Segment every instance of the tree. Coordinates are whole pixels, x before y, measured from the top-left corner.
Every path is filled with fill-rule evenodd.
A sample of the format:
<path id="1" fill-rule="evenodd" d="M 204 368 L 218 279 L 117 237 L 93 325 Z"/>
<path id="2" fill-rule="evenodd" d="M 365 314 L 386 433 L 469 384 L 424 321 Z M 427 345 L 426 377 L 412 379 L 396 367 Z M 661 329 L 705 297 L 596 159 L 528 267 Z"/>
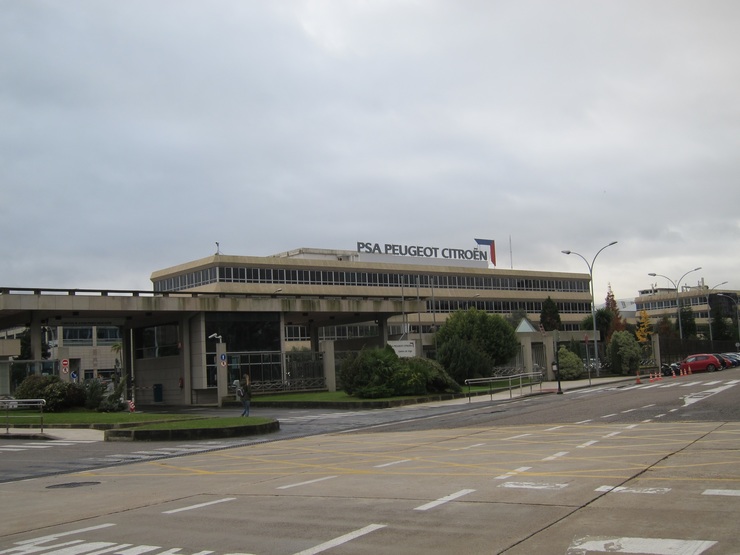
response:
<path id="1" fill-rule="evenodd" d="M 556 302 L 552 300 L 549 295 L 546 300 L 542 304 L 542 308 L 540 316 L 540 323 L 546 331 L 560 330 L 561 326 L 561 320 Z"/>
<path id="2" fill-rule="evenodd" d="M 690 306 L 682 306 L 680 309 L 681 330 L 684 338 L 697 337 L 697 327 L 694 313 Z"/>
<path id="3" fill-rule="evenodd" d="M 640 311 L 637 328 L 635 332 L 636 338 L 638 342 L 642 344 L 648 342 L 652 333 L 652 328 L 649 316 L 646 310 L 644 308 Z"/>
<path id="4" fill-rule="evenodd" d="M 502 365 L 510 361 L 519 352 L 519 345 L 514 328 L 502 317 L 472 308 L 466 311 L 457 311 L 450 316 L 436 333 L 437 359 L 457 383 L 463 383 L 465 379 L 476 377 L 490 376 L 494 366 Z"/>
<path id="5" fill-rule="evenodd" d="M 608 343 L 613 333 L 617 331 L 624 331 L 626 327 L 626 322 L 622 317 L 615 298 L 610 284 L 609 283 L 607 295 L 605 299 L 605 310 L 609 311 L 612 315 L 606 333 L 603 337 L 603 340 Z"/>
<path id="6" fill-rule="evenodd" d="M 604 342 L 611 325 L 613 314 L 611 311 L 605 308 L 596 309 L 596 326 L 597 330 L 600 334 L 601 338 Z M 593 321 L 590 315 L 583 319 L 580 325 L 582 330 L 590 331 L 593 330 Z"/>
<path id="7" fill-rule="evenodd" d="M 658 322 L 656 326 L 656 330 L 659 336 L 666 337 L 678 337 L 677 329 L 671 321 L 669 317 L 664 315 Z"/>
<path id="8" fill-rule="evenodd" d="M 618 331 L 613 334 L 607 348 L 607 357 L 611 364 L 612 370 L 626 375 L 638 372 L 641 356 L 641 350 L 637 341 L 633 335 L 626 331 Z"/>

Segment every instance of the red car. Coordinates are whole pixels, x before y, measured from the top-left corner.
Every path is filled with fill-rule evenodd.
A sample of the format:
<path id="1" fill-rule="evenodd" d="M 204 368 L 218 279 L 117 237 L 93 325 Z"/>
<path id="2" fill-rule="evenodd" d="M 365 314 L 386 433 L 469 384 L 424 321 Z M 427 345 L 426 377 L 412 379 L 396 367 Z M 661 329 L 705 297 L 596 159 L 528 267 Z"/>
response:
<path id="1" fill-rule="evenodd" d="M 689 356 L 680 363 L 680 370 L 683 372 L 688 372 L 690 368 L 690 373 L 703 372 L 711 372 L 722 369 L 723 367 L 722 363 L 713 354 L 697 354 Z"/>

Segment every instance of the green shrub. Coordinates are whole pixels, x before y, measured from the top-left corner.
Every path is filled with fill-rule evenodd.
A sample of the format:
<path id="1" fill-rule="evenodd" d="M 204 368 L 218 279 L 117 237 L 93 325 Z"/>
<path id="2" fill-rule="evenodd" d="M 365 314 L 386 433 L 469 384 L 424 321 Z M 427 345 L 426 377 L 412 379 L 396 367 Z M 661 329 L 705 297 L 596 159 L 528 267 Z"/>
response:
<path id="1" fill-rule="evenodd" d="M 560 374 L 560 379 L 566 381 L 579 379 L 582 375 L 584 371 L 584 366 L 580 357 L 564 346 L 561 346 L 558 351 L 558 366 Z"/>
<path id="2" fill-rule="evenodd" d="M 399 396 L 424 395 L 431 392 L 460 391 L 460 387 L 437 362 L 422 358 L 399 359 L 391 347 L 383 349 L 367 349 L 344 361 L 339 374 L 339 385 L 347 394 L 362 398 L 375 398 Z"/>
<path id="3" fill-rule="evenodd" d="M 84 388 L 78 384 L 71 382 L 63 382 L 58 376 L 41 376 L 33 375 L 28 377 L 15 389 L 15 397 L 19 399 L 44 399 L 46 403 L 43 409 L 48 412 L 58 412 L 84 405 L 86 396 Z"/>

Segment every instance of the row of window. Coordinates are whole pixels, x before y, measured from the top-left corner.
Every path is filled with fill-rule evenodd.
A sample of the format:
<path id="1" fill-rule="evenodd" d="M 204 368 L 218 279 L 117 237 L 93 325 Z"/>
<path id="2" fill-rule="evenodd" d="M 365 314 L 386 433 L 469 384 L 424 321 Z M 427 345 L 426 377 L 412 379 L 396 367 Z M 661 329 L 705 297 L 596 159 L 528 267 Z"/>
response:
<path id="1" fill-rule="evenodd" d="M 407 287 L 411 290 L 417 287 L 447 289 L 502 290 L 560 292 L 572 292 L 581 293 L 590 291 L 588 279 L 579 279 L 568 280 L 485 276 L 408 274 L 373 272 L 327 271 L 236 267 L 218 267 L 218 276 L 214 267 L 153 282 L 154 290 L 159 292 L 168 291 L 178 291 L 214 282 L 241 283 L 256 283 L 277 285 L 290 284 L 337 286 L 384 287 Z"/>
<path id="2" fill-rule="evenodd" d="M 58 333 L 57 328 L 48 328 L 49 335 L 47 339 L 51 346 L 79 346 L 112 345 L 122 341 L 120 330 L 118 327 L 110 326 L 66 326 L 62 328 L 62 343 L 60 344 L 58 340 Z"/>

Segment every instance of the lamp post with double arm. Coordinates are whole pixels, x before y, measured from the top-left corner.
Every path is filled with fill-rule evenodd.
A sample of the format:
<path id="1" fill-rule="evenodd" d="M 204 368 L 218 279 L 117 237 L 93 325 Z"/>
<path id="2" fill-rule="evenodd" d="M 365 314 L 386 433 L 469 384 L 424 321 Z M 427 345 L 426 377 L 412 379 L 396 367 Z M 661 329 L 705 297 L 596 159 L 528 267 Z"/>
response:
<path id="1" fill-rule="evenodd" d="M 681 309 L 679 301 L 679 296 L 680 284 L 684 277 L 690 273 L 701 270 L 701 267 L 697 267 L 687 272 L 680 278 L 675 282 L 666 276 L 661 274 L 654 273 L 650 273 L 647 275 L 654 277 L 662 277 L 668 280 L 672 284 L 675 289 L 676 294 L 677 314 L 677 318 L 679 329 L 679 335 L 681 340 L 683 340 L 682 324 L 681 319 Z"/>
<path id="2" fill-rule="evenodd" d="M 726 280 L 708 289 L 707 294 L 708 317 L 709 321 L 710 344 L 711 344 L 713 350 L 713 339 L 712 320 L 710 298 L 711 292 L 718 287 L 719 287 L 728 283 Z"/>
<path id="3" fill-rule="evenodd" d="M 593 326 L 594 360 L 596 367 L 596 376 L 599 377 L 600 373 L 600 365 L 598 355 L 597 330 L 596 325 L 594 287 L 593 280 L 593 267 L 596 259 L 601 252 L 605 249 L 616 244 L 619 241 L 613 241 L 600 249 L 593 258 L 590 264 L 584 256 L 576 252 L 569 250 L 562 250 L 561 252 L 566 255 L 575 254 L 586 262 L 589 270 L 590 280 L 591 306 L 591 311 Z"/>

